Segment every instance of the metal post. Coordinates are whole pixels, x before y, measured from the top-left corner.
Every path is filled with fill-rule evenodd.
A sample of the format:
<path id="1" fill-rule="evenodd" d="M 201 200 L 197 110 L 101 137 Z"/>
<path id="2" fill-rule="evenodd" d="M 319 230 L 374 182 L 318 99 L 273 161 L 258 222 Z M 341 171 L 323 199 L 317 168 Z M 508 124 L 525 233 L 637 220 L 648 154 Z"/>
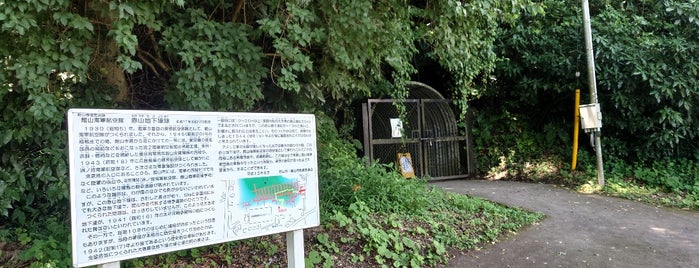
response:
<path id="1" fill-rule="evenodd" d="M 288 266 L 286 267 L 293 268 L 305 268 L 304 250 L 303 233 L 303 229 L 286 232 L 287 256 Z"/>
<path id="2" fill-rule="evenodd" d="M 373 146 L 371 142 L 370 125 L 371 116 L 369 112 L 369 103 L 362 103 L 361 110 L 362 108 L 363 137 L 363 141 L 365 158 L 367 167 L 372 162 L 373 158 L 373 152 L 371 147 Z"/>
<path id="3" fill-rule="evenodd" d="M 99 268 L 120 268 L 120 262 L 116 261 L 118 262 L 114 262 L 102 264 L 97 266 Z"/>
<path id="4" fill-rule="evenodd" d="M 571 170 L 573 171 L 576 169 L 577 161 L 578 146 L 579 128 L 579 122 L 580 114 L 579 110 L 580 98 L 580 90 L 576 88 L 575 92 L 574 111 L 574 125 L 573 146 L 572 157 Z"/>
<path id="5" fill-rule="evenodd" d="M 590 93 L 590 99 L 591 103 L 598 103 L 598 100 L 596 84 L 595 68 L 591 29 L 591 23 L 589 7 L 589 0 L 582 0 L 582 4 L 584 25 L 584 31 L 588 68 L 588 74 Z M 593 132 L 595 144 L 595 149 L 597 161 L 598 184 L 603 187 L 604 185 L 604 174 L 602 153 L 601 144 L 601 129 L 598 129 Z"/>

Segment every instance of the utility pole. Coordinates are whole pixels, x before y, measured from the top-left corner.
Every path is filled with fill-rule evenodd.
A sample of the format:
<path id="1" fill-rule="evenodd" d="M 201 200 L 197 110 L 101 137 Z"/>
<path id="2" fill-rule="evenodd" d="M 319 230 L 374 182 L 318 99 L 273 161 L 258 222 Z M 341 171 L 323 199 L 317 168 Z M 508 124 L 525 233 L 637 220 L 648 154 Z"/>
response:
<path id="1" fill-rule="evenodd" d="M 590 94 L 590 102 L 593 104 L 598 104 L 598 100 L 596 82 L 595 68 L 593 48 L 591 29 L 591 23 L 589 7 L 589 0 L 582 0 L 582 2 L 585 43 L 586 47 L 588 75 Z M 598 184 L 603 187 L 605 183 L 604 174 L 602 153 L 601 140 L 601 127 L 592 131 L 592 134 L 594 138 L 594 143 L 597 161 L 597 170 Z"/>

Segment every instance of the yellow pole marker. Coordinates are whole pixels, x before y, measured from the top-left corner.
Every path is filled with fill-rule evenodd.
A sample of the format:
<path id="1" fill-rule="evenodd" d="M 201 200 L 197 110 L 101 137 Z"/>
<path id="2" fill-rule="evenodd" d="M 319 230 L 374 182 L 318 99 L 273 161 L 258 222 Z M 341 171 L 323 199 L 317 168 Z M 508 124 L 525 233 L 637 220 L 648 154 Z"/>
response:
<path id="1" fill-rule="evenodd" d="M 580 101 L 580 90 L 576 88 L 575 93 L 574 116 L 574 131 L 573 142 L 572 163 L 571 167 L 573 171 L 574 170 L 576 169 L 577 161 L 578 143 L 579 129 L 579 123 L 580 113 L 579 109 Z"/>

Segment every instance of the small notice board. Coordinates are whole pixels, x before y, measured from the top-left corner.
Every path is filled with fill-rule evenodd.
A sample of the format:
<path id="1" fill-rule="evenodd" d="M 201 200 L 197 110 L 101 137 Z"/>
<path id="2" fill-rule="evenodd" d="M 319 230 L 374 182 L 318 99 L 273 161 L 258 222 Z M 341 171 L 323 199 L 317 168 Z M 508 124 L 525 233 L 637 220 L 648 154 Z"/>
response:
<path id="1" fill-rule="evenodd" d="M 67 114 L 68 122 L 73 265 L 79 267 L 108 263 L 149 255 L 318 226 L 319 222 L 319 207 L 315 116 L 305 114 L 277 114 L 116 110 L 85 109 L 70 109 Z"/>
<path id="2" fill-rule="evenodd" d="M 412 160 L 410 153 L 398 153 L 397 156 L 397 161 L 398 167 L 402 176 L 405 178 L 414 178 L 415 176 L 415 171 L 413 167 Z"/>

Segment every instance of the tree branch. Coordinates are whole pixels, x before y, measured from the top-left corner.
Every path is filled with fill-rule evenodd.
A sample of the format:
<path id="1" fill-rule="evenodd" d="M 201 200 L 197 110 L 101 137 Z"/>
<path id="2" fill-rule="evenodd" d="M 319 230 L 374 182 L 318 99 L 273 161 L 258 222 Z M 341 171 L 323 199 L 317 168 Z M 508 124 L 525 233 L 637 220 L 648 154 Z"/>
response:
<path id="1" fill-rule="evenodd" d="M 146 64 L 157 77 L 158 77 L 162 76 L 160 74 L 152 63 L 143 56 L 144 52 L 143 51 L 139 49 L 137 55 L 137 56 L 141 61 L 142 63 Z"/>
<path id="2" fill-rule="evenodd" d="M 235 8 L 231 21 L 233 22 L 237 22 L 239 14 L 242 9 L 244 5 L 244 1 L 246 0 L 239 0 L 236 5 Z"/>
<path id="3" fill-rule="evenodd" d="M 143 54 L 149 58 L 153 61 L 162 69 L 167 72 L 169 72 L 171 68 L 166 64 L 159 58 L 154 56 L 147 51 L 138 49 L 138 52 Z M 139 58 L 141 58 L 140 55 Z"/>

